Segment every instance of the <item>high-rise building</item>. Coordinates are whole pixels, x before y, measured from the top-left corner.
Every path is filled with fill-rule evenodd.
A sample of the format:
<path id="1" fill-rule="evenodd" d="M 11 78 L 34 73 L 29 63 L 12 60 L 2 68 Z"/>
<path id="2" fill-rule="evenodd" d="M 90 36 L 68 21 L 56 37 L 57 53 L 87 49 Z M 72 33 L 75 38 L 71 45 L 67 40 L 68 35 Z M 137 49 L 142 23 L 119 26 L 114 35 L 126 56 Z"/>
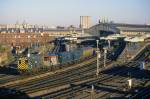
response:
<path id="1" fill-rule="evenodd" d="M 80 16 L 80 28 L 86 29 L 90 27 L 91 27 L 91 16 Z"/>

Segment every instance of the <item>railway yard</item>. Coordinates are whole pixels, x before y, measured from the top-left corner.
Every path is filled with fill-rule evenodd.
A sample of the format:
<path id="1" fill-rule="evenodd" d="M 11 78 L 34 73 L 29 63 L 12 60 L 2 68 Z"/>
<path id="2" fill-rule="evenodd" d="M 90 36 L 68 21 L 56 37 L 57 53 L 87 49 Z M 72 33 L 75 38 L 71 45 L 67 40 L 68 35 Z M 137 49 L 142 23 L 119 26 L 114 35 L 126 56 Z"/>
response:
<path id="1" fill-rule="evenodd" d="M 1 0 L 0 5 L 0 84 L 0 99 L 150 99 L 150 14 L 148 9 L 150 4 L 150 0 L 125 0 L 122 2 L 118 0 L 44 0 Z"/>
<path id="2" fill-rule="evenodd" d="M 30 98 L 41 99 L 112 99 L 117 98 L 122 99 L 126 98 L 131 99 L 148 99 L 150 96 L 150 47 L 148 43 L 145 48 L 141 51 L 133 58 L 121 63 L 116 60 L 105 59 L 105 55 L 102 54 L 99 60 L 99 67 L 100 65 L 99 71 L 100 71 L 99 75 L 96 75 L 97 65 L 97 56 L 93 53 L 94 49 L 89 48 L 85 50 L 77 50 L 68 54 L 68 52 L 64 53 L 58 54 L 58 46 L 51 50 L 56 52 L 48 55 L 52 55 L 45 58 L 49 59 L 50 57 L 50 62 L 58 64 L 54 65 L 49 65 L 55 68 L 45 71 L 41 71 L 38 73 L 32 74 L 20 74 L 14 67 L 1 69 L 0 80 L 0 98 L 11 98 L 12 96 L 16 99 L 26 99 Z M 66 63 L 60 64 L 62 60 L 66 61 L 70 59 L 73 63 L 64 64 Z M 5 72 L 4 73 L 5 69 L 13 72 Z M 76 54 L 78 57 L 80 58 L 76 58 Z M 61 57 L 59 55 L 63 55 Z M 64 59 L 62 57 L 66 57 Z M 70 57 L 73 56 L 74 58 Z M 116 49 L 115 50 L 117 53 Z M 50 68 L 45 68 L 48 69 Z"/>

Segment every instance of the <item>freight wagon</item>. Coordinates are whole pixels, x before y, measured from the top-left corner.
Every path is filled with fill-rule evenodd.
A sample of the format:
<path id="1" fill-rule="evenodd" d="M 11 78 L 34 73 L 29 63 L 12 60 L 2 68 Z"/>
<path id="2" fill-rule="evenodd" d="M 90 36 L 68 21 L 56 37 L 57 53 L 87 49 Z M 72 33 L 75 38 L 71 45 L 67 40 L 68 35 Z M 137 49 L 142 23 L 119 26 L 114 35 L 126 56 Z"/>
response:
<path id="1" fill-rule="evenodd" d="M 84 47 L 86 48 L 82 48 L 82 54 L 81 58 L 85 58 L 93 55 L 94 51 L 94 49 L 90 47 Z"/>
<path id="2" fill-rule="evenodd" d="M 73 53 L 71 52 L 61 52 L 63 53 L 58 53 L 58 57 L 59 55 L 58 59 L 58 63 L 62 64 L 70 62 L 74 61 L 73 60 Z"/>
<path id="3" fill-rule="evenodd" d="M 79 60 L 87 58 L 91 56 L 94 56 L 94 52 L 95 53 L 93 48 L 91 47 L 85 47 L 83 48 L 78 48 L 68 52 L 69 51 L 65 52 L 61 52 L 53 54 L 48 54 L 49 56 L 48 61 L 46 58 L 45 62 L 46 61 L 52 62 L 50 64 L 49 62 L 49 66 L 52 64 L 52 65 L 65 64 L 71 63 L 76 61 L 80 61 Z M 53 60 L 56 60 L 54 61 L 52 61 L 52 56 L 53 58 Z"/>

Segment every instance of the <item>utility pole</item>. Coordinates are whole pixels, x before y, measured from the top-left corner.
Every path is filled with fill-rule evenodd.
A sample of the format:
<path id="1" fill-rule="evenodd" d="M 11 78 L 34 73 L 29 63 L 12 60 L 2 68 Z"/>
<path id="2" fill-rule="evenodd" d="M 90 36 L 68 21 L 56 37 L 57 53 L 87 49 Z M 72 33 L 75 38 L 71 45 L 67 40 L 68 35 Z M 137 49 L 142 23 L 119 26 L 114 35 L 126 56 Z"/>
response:
<path id="1" fill-rule="evenodd" d="M 145 68 L 145 62 L 141 62 L 140 65 L 140 70 L 144 70 Z"/>
<path id="2" fill-rule="evenodd" d="M 98 45 L 99 45 L 99 40 L 96 40 L 97 44 L 97 52 L 96 50 L 97 54 L 97 71 L 96 74 L 98 78 L 99 75 L 99 63 L 100 53 Z"/>
<path id="3" fill-rule="evenodd" d="M 91 94 L 91 99 L 94 99 L 94 85 L 92 85 Z"/>
<path id="4" fill-rule="evenodd" d="M 108 40 L 108 45 L 109 49 L 111 46 L 111 42 L 112 41 Z"/>
<path id="5" fill-rule="evenodd" d="M 104 48 L 104 67 L 106 67 L 106 60 L 107 50 L 108 49 Z"/>

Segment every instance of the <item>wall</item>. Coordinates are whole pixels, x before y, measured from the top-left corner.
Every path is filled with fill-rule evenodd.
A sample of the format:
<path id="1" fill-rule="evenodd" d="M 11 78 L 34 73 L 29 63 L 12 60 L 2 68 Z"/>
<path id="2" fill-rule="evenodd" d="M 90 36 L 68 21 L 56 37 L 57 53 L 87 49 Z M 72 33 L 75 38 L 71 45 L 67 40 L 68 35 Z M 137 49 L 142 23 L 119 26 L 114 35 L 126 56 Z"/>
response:
<path id="1" fill-rule="evenodd" d="M 50 41 L 54 39 L 54 37 L 50 36 L 48 35 L 50 34 L 42 33 L 37 33 L 39 34 L 35 33 L 0 33 L 0 44 L 10 44 L 19 45 L 31 43 L 38 42 L 41 44 L 45 43 L 46 42 Z"/>

